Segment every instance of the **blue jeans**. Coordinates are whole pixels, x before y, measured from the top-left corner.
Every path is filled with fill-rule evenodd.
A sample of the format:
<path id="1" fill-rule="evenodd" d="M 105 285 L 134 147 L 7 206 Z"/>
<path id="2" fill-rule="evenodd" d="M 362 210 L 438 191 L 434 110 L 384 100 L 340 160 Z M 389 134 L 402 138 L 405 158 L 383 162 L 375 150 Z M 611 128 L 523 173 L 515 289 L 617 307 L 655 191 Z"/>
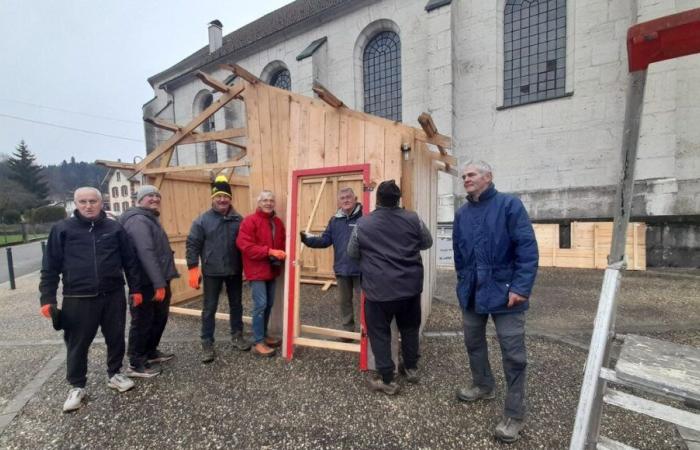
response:
<path id="1" fill-rule="evenodd" d="M 268 281 L 250 281 L 253 301 L 252 320 L 253 339 L 256 344 L 262 342 L 267 334 L 268 323 L 274 301 L 275 291 L 275 279 Z"/>
<path id="2" fill-rule="evenodd" d="M 498 339 L 501 349 L 503 366 L 507 387 L 504 409 L 504 415 L 518 419 L 523 419 L 526 413 L 526 373 L 527 361 L 525 343 L 525 312 L 491 314 L 496 330 Z M 473 311 L 463 310 L 464 339 L 469 359 L 473 384 L 483 389 L 492 390 L 496 386 L 489 362 L 486 335 L 486 325 L 490 314 L 478 314 Z"/>

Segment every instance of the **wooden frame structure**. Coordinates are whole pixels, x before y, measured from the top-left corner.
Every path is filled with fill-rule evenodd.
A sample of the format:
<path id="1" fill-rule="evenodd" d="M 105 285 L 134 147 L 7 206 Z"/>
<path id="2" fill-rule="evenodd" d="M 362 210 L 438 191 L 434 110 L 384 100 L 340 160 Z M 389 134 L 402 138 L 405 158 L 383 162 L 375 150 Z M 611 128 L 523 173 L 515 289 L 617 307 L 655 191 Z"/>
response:
<path id="1" fill-rule="evenodd" d="M 367 337 L 364 310 L 364 294 L 360 300 L 360 333 L 330 329 L 330 328 L 302 325 L 300 321 L 300 284 L 303 265 L 302 256 L 305 246 L 299 242 L 289 245 L 290 252 L 288 257 L 295 263 L 290 266 L 287 284 L 288 288 L 284 311 L 284 329 L 283 355 L 288 360 L 292 359 L 295 345 L 328 348 L 345 351 L 360 352 L 360 359 L 359 366 L 361 370 L 367 370 Z M 314 202 L 313 208 L 304 228 L 305 233 L 309 231 L 318 207 L 329 175 L 354 174 L 358 173 L 362 175 L 363 186 L 370 187 L 370 164 L 365 164 L 299 170 L 293 171 L 291 183 L 292 189 L 291 203 L 288 213 L 288 222 L 291 236 L 296 236 L 299 232 L 302 218 L 299 212 L 299 205 L 300 185 L 305 177 L 323 177 L 321 186 Z M 356 340 L 360 343 L 336 342 L 305 337 L 301 333 Z M 365 205 L 370 204 L 369 189 L 363 189 L 361 203 Z"/>
<path id="2" fill-rule="evenodd" d="M 181 269 L 184 264 L 185 242 L 192 220 L 210 206 L 209 183 L 224 170 L 232 186 L 234 207 L 243 215 L 254 211 L 256 195 L 264 188 L 276 194 L 276 213 L 290 224 L 288 195 L 292 190 L 292 171 L 367 164 L 371 175 L 365 187 L 370 190 L 363 207 L 367 213 L 374 208 L 375 196 L 371 189 L 384 179 L 395 179 L 402 189 L 404 206 L 419 213 L 434 234 L 436 230 L 437 186 L 437 171 L 442 170 L 453 173 L 457 160 L 445 151 L 452 146 L 450 138 L 439 133 L 428 114 L 421 115 L 422 129 L 352 110 L 324 87 L 316 83 L 314 89 L 319 98 L 311 98 L 267 85 L 239 66 L 224 64 L 220 68 L 234 73 L 238 79 L 231 87 L 203 72 L 198 72 L 197 77 L 215 92 L 216 97 L 211 105 L 183 126 L 158 119 L 144 119 L 150 124 L 173 134 L 133 167 L 137 173 L 142 173 L 148 182 L 159 187 L 163 195 L 161 220 L 176 254 L 176 263 Z M 178 145 L 215 141 L 239 150 L 239 154 L 225 161 L 187 166 L 172 166 L 172 156 Z M 244 127 L 205 132 L 198 129 L 208 118 L 232 101 L 243 101 L 246 123 Z M 435 276 L 435 249 L 424 252 L 425 278 L 422 306 L 425 322 L 430 310 L 430 299 Z M 291 261 L 286 261 L 284 275 L 284 292 L 278 288 L 270 327 L 281 331 L 283 299 L 288 299 Z M 173 282 L 173 305 L 198 296 L 202 293 L 190 288 L 183 277 Z M 316 267 L 316 273 L 305 273 L 303 280 L 329 287 L 333 283 L 332 266 Z M 287 254 L 296 243 L 298 237 L 290 233 L 288 225 Z M 240 167 L 247 167 L 248 176 L 235 169 Z M 438 151 L 431 151 L 428 145 L 437 147 Z M 245 144 L 233 139 L 245 138 Z M 183 308 L 170 308 L 176 313 Z"/>

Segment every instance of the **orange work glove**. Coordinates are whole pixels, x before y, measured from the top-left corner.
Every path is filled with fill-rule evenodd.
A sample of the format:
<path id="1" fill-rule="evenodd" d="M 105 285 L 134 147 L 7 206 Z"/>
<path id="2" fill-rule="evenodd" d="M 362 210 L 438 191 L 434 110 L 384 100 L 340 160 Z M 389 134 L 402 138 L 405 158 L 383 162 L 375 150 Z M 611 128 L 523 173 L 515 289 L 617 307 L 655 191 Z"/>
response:
<path id="1" fill-rule="evenodd" d="M 194 267 L 193 267 L 188 270 L 189 276 L 189 286 L 194 289 L 199 289 L 200 287 L 201 273 L 198 267 L 198 266 Z"/>
<path id="2" fill-rule="evenodd" d="M 268 255 L 273 257 L 281 261 L 285 260 L 286 256 L 286 253 L 282 250 L 273 249 L 269 249 L 268 251 Z"/>
<path id="3" fill-rule="evenodd" d="M 143 302 L 143 295 L 140 293 L 135 293 L 131 294 L 132 303 L 134 307 L 139 307 Z"/>
<path id="4" fill-rule="evenodd" d="M 47 305 L 43 305 L 40 309 L 40 311 L 43 316 L 47 318 L 51 318 L 50 310 L 51 306 L 50 304 L 45 304 Z"/>
<path id="5" fill-rule="evenodd" d="M 165 298 L 166 294 L 166 290 L 164 287 L 160 287 L 155 290 L 154 300 L 157 302 L 162 302 Z"/>

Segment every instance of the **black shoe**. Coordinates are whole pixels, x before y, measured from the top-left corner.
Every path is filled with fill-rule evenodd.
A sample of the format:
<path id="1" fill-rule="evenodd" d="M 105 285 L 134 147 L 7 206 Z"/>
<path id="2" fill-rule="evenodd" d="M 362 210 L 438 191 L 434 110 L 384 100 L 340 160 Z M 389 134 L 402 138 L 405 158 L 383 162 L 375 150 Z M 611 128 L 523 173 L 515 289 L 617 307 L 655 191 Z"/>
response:
<path id="1" fill-rule="evenodd" d="M 148 357 L 147 363 L 152 364 L 156 363 L 160 363 L 168 361 L 175 357 L 175 353 L 169 353 L 161 352 L 160 350 L 156 350 L 153 354 Z"/>
<path id="2" fill-rule="evenodd" d="M 202 342 L 202 356 L 201 361 L 206 364 L 214 361 L 216 357 L 215 353 L 214 344 L 210 342 Z"/>
<path id="3" fill-rule="evenodd" d="M 234 348 L 240 351 L 249 351 L 251 348 L 251 342 L 243 337 L 242 332 L 239 331 L 233 334 L 231 338 L 231 341 Z"/>

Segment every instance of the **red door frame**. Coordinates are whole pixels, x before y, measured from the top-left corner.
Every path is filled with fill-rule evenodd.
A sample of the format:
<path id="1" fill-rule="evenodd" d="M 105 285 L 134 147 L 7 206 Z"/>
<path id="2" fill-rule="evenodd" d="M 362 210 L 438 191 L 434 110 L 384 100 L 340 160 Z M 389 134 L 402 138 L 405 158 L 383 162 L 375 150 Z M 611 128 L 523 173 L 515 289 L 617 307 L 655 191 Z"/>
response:
<path id="1" fill-rule="evenodd" d="M 311 169 L 300 169 L 292 172 L 291 214 L 290 237 L 295 241 L 299 233 L 296 214 L 298 210 L 299 180 L 304 177 L 347 174 L 352 173 L 362 173 L 364 187 L 370 185 L 370 164 L 357 164 Z M 297 296 L 295 279 L 296 280 L 297 265 L 293 263 L 289 265 L 288 290 L 288 322 L 286 347 L 287 361 L 292 359 L 294 347 L 294 313 Z M 361 296 L 360 321 L 361 328 L 360 335 L 360 370 L 367 370 L 367 338 L 364 307 L 365 297 L 363 292 Z M 362 203 L 367 213 L 370 203 L 370 192 L 363 188 Z M 290 249 L 289 262 L 295 262 L 297 255 L 297 245 L 290 243 Z"/>

